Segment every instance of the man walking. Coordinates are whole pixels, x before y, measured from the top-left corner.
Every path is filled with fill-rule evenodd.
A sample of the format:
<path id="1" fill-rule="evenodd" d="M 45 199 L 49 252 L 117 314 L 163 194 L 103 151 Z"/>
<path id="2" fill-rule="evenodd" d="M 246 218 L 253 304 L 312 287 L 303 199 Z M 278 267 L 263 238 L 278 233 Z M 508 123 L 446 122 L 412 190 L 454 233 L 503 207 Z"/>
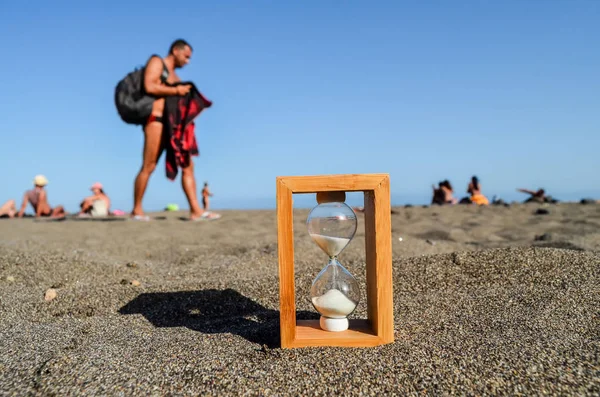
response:
<path id="1" fill-rule="evenodd" d="M 132 218 L 136 220 L 149 220 L 148 216 L 143 213 L 142 201 L 150 176 L 156 168 L 157 163 L 165 148 L 163 113 L 165 105 L 165 96 L 182 96 L 187 94 L 193 86 L 189 85 L 171 85 L 181 81 L 175 71 L 189 63 L 192 53 L 192 47 L 185 40 L 179 39 L 172 43 L 167 56 L 163 58 L 156 56 L 151 57 L 146 65 L 144 79 L 144 86 L 146 93 L 157 98 L 153 103 L 151 114 L 143 128 L 144 136 L 143 163 L 134 183 L 134 206 L 132 212 Z M 182 168 L 182 186 L 190 207 L 190 220 L 207 219 L 214 219 L 221 216 L 201 209 L 198 202 L 193 162 L 190 157 L 188 164 Z"/>

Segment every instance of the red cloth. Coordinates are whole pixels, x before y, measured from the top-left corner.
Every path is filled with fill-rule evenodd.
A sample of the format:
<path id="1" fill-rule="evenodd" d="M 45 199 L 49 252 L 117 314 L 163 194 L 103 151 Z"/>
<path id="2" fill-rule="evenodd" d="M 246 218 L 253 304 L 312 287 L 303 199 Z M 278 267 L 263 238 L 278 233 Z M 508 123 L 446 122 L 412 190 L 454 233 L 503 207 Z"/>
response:
<path id="1" fill-rule="evenodd" d="M 206 108 L 212 106 L 212 102 L 205 98 L 192 83 L 181 83 L 184 84 L 191 84 L 192 88 L 189 93 L 184 96 L 167 96 L 165 99 L 165 104 L 163 120 L 163 131 L 166 142 L 166 175 L 170 180 L 174 180 L 178 173 L 178 167 L 184 168 L 190 165 L 191 156 L 198 156 L 199 152 L 195 132 L 195 124 L 194 119 Z"/>

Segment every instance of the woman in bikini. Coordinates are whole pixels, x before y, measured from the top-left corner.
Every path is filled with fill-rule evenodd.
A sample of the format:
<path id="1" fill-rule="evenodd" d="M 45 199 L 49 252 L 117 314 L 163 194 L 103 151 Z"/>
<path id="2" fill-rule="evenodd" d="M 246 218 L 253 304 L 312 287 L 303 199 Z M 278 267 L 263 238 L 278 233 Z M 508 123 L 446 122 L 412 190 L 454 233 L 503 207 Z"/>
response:
<path id="1" fill-rule="evenodd" d="M 473 176 L 470 183 L 469 183 L 467 191 L 470 195 L 470 199 L 471 203 L 479 205 L 488 205 L 489 201 L 481 192 L 481 186 L 479 181 L 477 177 Z"/>

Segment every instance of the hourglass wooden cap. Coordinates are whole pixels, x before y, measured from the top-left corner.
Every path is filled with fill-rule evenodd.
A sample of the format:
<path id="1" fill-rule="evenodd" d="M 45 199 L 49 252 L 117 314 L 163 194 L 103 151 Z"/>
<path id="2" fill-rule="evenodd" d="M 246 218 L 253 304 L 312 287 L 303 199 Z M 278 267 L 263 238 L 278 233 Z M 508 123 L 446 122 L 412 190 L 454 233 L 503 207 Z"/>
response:
<path id="1" fill-rule="evenodd" d="M 277 177 L 277 208 L 280 297 L 280 316 L 281 348 L 288 348 L 314 346 L 366 347 L 390 343 L 394 341 L 393 318 L 392 264 L 390 185 L 389 174 L 345 174 L 339 175 L 301 176 Z M 317 202 L 345 201 L 345 192 L 362 191 L 364 196 L 366 263 L 366 291 L 367 319 L 351 319 L 349 330 L 341 332 L 330 332 L 322 330 L 319 325 L 319 320 L 296 320 L 294 269 L 293 206 L 293 194 L 317 193 Z"/>
<path id="2" fill-rule="evenodd" d="M 333 191 L 331 192 L 318 192 L 316 195 L 316 200 L 318 204 L 328 203 L 333 202 L 345 202 L 346 198 L 346 192 Z"/>

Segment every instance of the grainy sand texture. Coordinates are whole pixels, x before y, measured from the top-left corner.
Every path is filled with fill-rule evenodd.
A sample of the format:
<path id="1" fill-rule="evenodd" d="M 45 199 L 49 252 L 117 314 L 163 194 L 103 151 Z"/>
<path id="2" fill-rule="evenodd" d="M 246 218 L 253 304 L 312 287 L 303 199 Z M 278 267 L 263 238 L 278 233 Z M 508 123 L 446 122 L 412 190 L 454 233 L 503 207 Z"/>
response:
<path id="1" fill-rule="evenodd" d="M 0 220 L 0 395 L 9 395 L 369 395 L 596 395 L 600 394 L 600 205 L 562 204 L 545 206 L 523 205 L 480 207 L 471 206 L 394 208 L 392 227 L 395 343 L 375 348 L 310 348 L 286 350 L 279 348 L 277 229 L 275 211 L 224 211 L 220 220 L 193 223 L 179 220 L 183 213 L 156 214 L 151 222 L 115 221 L 91 221 L 35 222 L 31 219 Z M 328 260 L 307 234 L 305 222 L 309 210 L 295 210 L 296 287 L 298 317 L 318 318 L 309 300 L 310 283 Z M 358 234 L 338 258 L 365 288 L 364 215 L 359 214 Z M 365 299 L 351 317 L 365 317 Z M 549 214 L 535 215 L 539 208 L 547 209 Z"/>

